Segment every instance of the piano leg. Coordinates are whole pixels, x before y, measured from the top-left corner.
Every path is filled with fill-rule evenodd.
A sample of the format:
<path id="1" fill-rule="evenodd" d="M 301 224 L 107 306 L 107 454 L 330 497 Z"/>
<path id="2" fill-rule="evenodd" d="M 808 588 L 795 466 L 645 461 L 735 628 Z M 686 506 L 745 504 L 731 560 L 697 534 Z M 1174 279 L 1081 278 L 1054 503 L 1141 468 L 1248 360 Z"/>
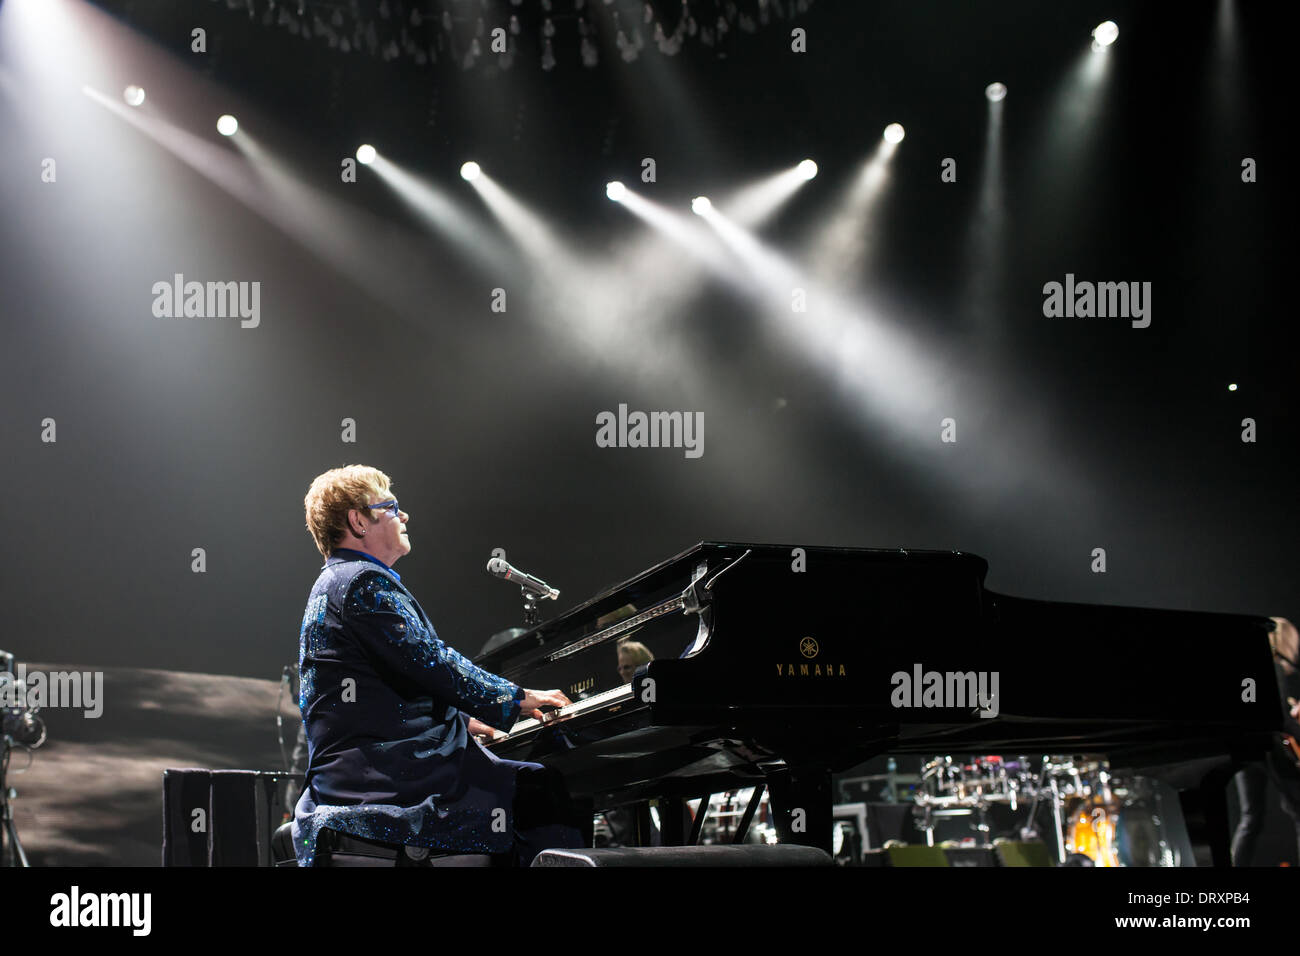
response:
<path id="1" fill-rule="evenodd" d="M 595 811 L 594 802 L 589 798 L 572 798 L 571 802 L 572 814 L 572 826 L 580 832 L 585 847 L 594 847 L 594 827 Z"/>
<path id="2" fill-rule="evenodd" d="M 771 805 L 779 842 L 817 847 L 830 854 L 833 848 L 833 808 L 831 774 L 827 767 L 787 767 L 767 774 Z"/>
<path id="3" fill-rule="evenodd" d="M 685 828 L 683 818 L 685 803 L 680 797 L 659 798 L 658 805 L 662 842 L 663 846 L 685 846 Z"/>
<path id="4" fill-rule="evenodd" d="M 1211 866 L 1218 867 L 1231 867 L 1230 836 L 1228 825 L 1227 789 L 1236 767 L 1210 769 L 1202 778 L 1200 784 L 1180 791 L 1180 803 L 1194 854 L 1200 847 L 1209 846 Z"/>
<path id="5" fill-rule="evenodd" d="M 640 800 L 633 805 L 635 825 L 635 845 L 639 847 L 649 847 L 653 845 L 653 823 L 650 811 L 650 804 L 648 800 Z"/>

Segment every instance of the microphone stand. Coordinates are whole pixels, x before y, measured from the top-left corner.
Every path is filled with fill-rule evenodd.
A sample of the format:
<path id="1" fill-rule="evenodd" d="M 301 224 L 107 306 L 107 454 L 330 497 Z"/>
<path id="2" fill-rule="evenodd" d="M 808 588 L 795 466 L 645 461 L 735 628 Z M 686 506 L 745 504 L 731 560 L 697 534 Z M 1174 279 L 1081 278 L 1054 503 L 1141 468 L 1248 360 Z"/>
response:
<path id="1" fill-rule="evenodd" d="M 537 626 L 541 623 L 541 617 L 538 607 L 538 594 L 530 588 L 521 587 L 521 593 L 524 603 L 524 622 L 530 628 Z"/>
<path id="2" fill-rule="evenodd" d="M 0 756 L 0 817 L 3 823 L 3 830 L 0 830 L 0 866 L 14 866 L 26 868 L 31 866 L 21 844 L 14 819 L 11 799 L 17 796 L 16 791 L 9 788 L 7 784 L 7 770 L 14 740 L 9 734 L 4 734 Z"/>

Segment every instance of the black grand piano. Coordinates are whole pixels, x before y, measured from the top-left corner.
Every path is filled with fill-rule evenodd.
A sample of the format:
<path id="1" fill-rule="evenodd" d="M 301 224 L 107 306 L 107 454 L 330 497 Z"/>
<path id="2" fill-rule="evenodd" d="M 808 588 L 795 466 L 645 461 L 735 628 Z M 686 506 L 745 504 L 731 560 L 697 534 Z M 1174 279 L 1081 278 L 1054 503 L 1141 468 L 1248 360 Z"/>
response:
<path id="1" fill-rule="evenodd" d="M 525 719 L 489 745 L 500 756 L 546 763 L 562 770 L 572 792 L 601 810 L 651 798 L 679 801 L 740 787 L 767 786 L 780 840 L 831 849 L 832 774 L 883 753 L 1065 753 L 1105 755 L 1115 766 L 1162 778 L 1179 789 L 1191 835 L 1209 845 L 1216 865 L 1228 864 L 1225 786 L 1239 763 L 1278 745 L 1283 713 L 1268 638 L 1273 622 L 1263 617 L 1059 603 L 1002 596 L 983 588 L 988 563 L 972 553 L 701 543 L 479 657 L 477 664 L 531 688 L 560 688 L 575 702 L 540 721 Z M 655 657 L 624 684 L 617 669 L 617 644 L 624 638 L 643 643 Z M 666 843 L 689 842 L 699 835 L 681 833 L 678 813 L 660 814 Z"/>

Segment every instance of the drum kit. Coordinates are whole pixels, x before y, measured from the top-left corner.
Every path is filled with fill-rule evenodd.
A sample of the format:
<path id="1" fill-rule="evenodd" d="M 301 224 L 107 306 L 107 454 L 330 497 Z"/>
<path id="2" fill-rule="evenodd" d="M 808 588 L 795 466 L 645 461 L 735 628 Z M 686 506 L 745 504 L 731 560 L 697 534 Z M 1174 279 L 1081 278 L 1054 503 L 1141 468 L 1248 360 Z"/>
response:
<path id="1" fill-rule="evenodd" d="M 740 790 L 711 795 L 707 815 L 701 828 L 700 843 L 704 845 L 715 844 L 731 844 L 734 840 L 754 793 L 753 787 Z M 744 844 L 777 844 L 777 833 L 772 821 L 769 793 L 765 790 L 759 797 L 759 803 L 743 836 Z M 691 805 L 694 813 L 700 812 L 697 803 L 692 800 Z"/>
<path id="2" fill-rule="evenodd" d="M 925 834 L 927 844 L 933 846 L 936 822 L 943 817 L 974 814 L 977 844 L 990 845 L 990 811 L 1001 806 L 1016 814 L 1023 809 L 1024 823 L 1019 832 L 1020 839 L 1039 839 L 1038 810 L 1045 805 L 1049 808 L 1058 863 L 1063 865 L 1108 867 L 1177 866 L 1180 860 L 1159 813 L 1160 798 L 1151 780 L 1143 777 L 1114 775 L 1103 758 L 1048 755 L 1035 762 L 1023 756 L 1011 759 L 989 754 L 961 762 L 950 756 L 937 757 L 924 765 L 914 798 L 917 827 Z"/>

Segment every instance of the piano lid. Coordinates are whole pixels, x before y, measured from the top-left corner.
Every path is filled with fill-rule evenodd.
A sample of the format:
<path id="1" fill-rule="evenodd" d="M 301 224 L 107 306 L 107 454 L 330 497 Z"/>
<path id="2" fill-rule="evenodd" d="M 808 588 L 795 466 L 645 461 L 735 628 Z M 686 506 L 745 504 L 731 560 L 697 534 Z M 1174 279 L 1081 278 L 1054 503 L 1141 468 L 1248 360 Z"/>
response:
<path id="1" fill-rule="evenodd" d="M 699 567 L 706 564 L 710 577 L 748 553 L 765 561 L 782 560 L 793 564 L 798 548 L 804 560 L 814 567 L 819 561 L 850 562 L 865 569 L 876 566 L 932 567 L 950 573 L 955 570 L 981 588 L 989 566 L 983 558 L 966 552 L 904 549 L 874 549 L 812 546 L 797 544 L 761 544 L 705 541 L 699 543 L 613 587 L 475 659 L 477 665 L 495 673 L 531 665 L 559 645 L 579 641 L 610 622 L 597 623 L 630 603 L 640 612 L 668 598 L 679 595 L 693 582 Z"/>

